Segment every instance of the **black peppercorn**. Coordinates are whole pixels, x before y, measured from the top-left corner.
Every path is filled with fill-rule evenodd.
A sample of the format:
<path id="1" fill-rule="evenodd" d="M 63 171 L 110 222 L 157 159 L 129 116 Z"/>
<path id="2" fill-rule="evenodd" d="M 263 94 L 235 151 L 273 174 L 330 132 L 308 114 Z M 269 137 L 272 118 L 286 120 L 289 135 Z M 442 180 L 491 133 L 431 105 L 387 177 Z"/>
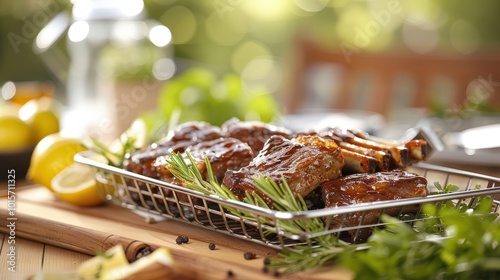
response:
<path id="1" fill-rule="evenodd" d="M 228 270 L 227 272 L 227 276 L 229 277 L 233 277 L 234 275 L 233 271 L 232 270 Z"/>
<path id="2" fill-rule="evenodd" d="M 215 250 L 216 246 L 214 243 L 210 243 L 208 246 L 210 250 Z"/>
<path id="3" fill-rule="evenodd" d="M 178 236 L 176 239 L 176 244 L 180 245 L 181 244 L 183 243 L 183 240 L 181 236 Z"/>
<path id="4" fill-rule="evenodd" d="M 263 262 L 265 266 L 269 265 L 271 262 L 270 258 L 266 257 L 267 258 L 264 258 Z"/>
<path id="5" fill-rule="evenodd" d="M 263 266 L 262 270 L 263 272 L 264 273 L 268 273 L 269 269 L 267 266 Z"/>
<path id="6" fill-rule="evenodd" d="M 244 257 L 246 260 L 250 260 L 255 258 L 256 257 L 254 253 L 250 252 L 246 252 L 244 253 Z"/>
<path id="7" fill-rule="evenodd" d="M 182 240 L 183 243 L 188 243 L 189 242 L 189 238 L 185 236 L 180 236 Z"/>

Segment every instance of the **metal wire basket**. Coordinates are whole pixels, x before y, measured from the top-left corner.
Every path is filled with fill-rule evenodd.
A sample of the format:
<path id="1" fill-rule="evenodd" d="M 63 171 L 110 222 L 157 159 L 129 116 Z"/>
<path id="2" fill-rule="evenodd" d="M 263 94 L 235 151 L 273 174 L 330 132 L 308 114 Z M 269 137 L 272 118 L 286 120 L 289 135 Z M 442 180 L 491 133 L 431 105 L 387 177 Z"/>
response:
<path id="1" fill-rule="evenodd" d="M 424 198 L 413 198 L 369 203 L 299 212 L 287 212 L 271 210 L 232 200 L 226 200 L 189 189 L 137 174 L 96 161 L 93 151 L 86 151 L 75 155 L 75 161 L 90 166 L 96 179 L 99 193 L 107 200 L 123 207 L 182 221 L 191 225 L 206 228 L 278 249 L 285 247 L 311 242 L 318 236 L 333 234 L 350 242 L 362 242 L 364 236 L 375 228 L 385 226 L 380 219 L 367 219 L 369 215 L 378 217 L 387 212 L 407 223 L 413 223 L 424 218 L 420 213 L 422 205 L 429 203 L 439 203 L 451 201 L 457 205 L 473 205 L 478 198 L 487 196 L 493 199 L 492 212 L 500 213 L 500 178 L 493 177 L 425 163 L 418 163 L 407 169 L 427 178 L 431 189 L 433 182 L 438 182 L 442 185 L 453 184 L 462 188 L 457 192 L 428 196 Z M 325 230 L 318 232 L 311 229 L 308 224 L 320 218 L 325 224 Z M 289 223 L 301 223 L 303 229 L 299 231 L 290 231 Z M 358 221 L 355 225 L 347 225 L 344 221 L 355 216 Z M 238 214 L 245 211 L 245 215 Z M 393 215 L 396 208 L 397 214 Z"/>

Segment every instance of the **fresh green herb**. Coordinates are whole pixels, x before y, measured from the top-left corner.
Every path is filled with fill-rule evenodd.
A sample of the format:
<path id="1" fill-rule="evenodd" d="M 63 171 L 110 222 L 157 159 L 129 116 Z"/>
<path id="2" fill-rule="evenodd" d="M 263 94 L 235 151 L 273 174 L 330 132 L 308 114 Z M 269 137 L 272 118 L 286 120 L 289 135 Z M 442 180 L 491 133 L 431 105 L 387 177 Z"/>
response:
<path id="1" fill-rule="evenodd" d="M 123 167 L 123 165 L 125 158 L 128 153 L 132 153 L 140 149 L 134 145 L 136 141 L 134 137 L 130 136 L 120 140 L 121 149 L 118 149 L 118 151 L 113 151 L 104 144 L 96 139 L 90 137 L 91 145 L 85 145 L 87 149 L 91 150 L 101 155 L 108 161 L 108 165 L 116 167 Z"/>
<path id="2" fill-rule="evenodd" d="M 439 217 L 439 222 L 427 220 L 419 221 L 415 224 L 416 230 L 407 224 L 388 216 L 383 215 L 382 219 L 388 226 L 384 229 L 376 229 L 367 243 L 369 250 L 358 251 L 354 245 L 340 254 L 341 263 L 355 273 L 357 279 L 499 279 L 500 273 L 500 223 L 496 220 L 497 214 L 491 214 L 492 200 L 486 197 L 479 198 L 474 206 L 463 212 L 463 208 L 449 207 L 439 207 L 431 204 L 425 205 L 423 210 L 428 216 Z M 429 232 L 429 227 L 435 227 L 438 222 L 443 230 Z"/>
<path id="3" fill-rule="evenodd" d="M 338 253 L 342 251 L 341 247 L 348 245 L 333 235 L 322 235 L 308 241 L 308 244 L 284 248 L 278 256 L 270 259 L 269 267 L 280 268 L 286 273 L 291 273 L 307 269 L 318 269 L 326 263 L 335 259 Z M 183 182 L 187 187 L 208 195 L 216 195 L 223 199 L 239 200 L 227 187 L 218 183 L 213 174 L 209 161 L 205 159 L 207 170 L 207 179 L 205 180 L 197 168 L 195 160 L 189 153 L 185 153 L 185 157 L 177 153 L 172 153 L 169 159 L 167 167 L 172 174 Z M 308 210 L 305 202 L 302 197 L 293 195 L 286 181 L 282 179 L 283 183 L 279 184 L 269 178 L 255 177 L 254 181 L 258 190 L 271 199 L 274 208 L 281 211 L 299 212 Z M 280 227 L 284 230 L 293 234 L 319 233 L 325 230 L 323 221 L 319 218 L 306 219 L 280 220 Z M 260 207 L 269 208 L 266 202 L 256 191 L 251 194 L 247 194 L 243 202 Z M 229 207 L 225 207 L 232 213 L 248 219 L 256 219 L 254 214 Z"/>
<path id="4" fill-rule="evenodd" d="M 388 224 L 382 229 L 376 229 L 366 244 L 358 245 L 345 243 L 332 234 L 315 236 L 305 244 L 283 248 L 276 257 L 266 258 L 265 267 L 274 268 L 276 272 L 291 273 L 300 271 L 317 269 L 327 264 L 345 266 L 355 272 L 356 279 L 498 279 L 500 275 L 500 224 L 496 219 L 499 214 L 491 213 L 493 202 L 490 197 L 481 197 L 473 200 L 469 205 L 462 202 L 458 203 L 451 201 L 423 206 L 422 219 L 412 226 L 394 217 L 382 215 L 381 220 Z M 189 187 L 208 195 L 216 195 L 224 199 L 239 199 L 224 186 L 219 184 L 212 174 L 209 160 L 205 160 L 207 168 L 206 181 L 196 167 L 195 160 L 186 152 L 186 159 L 179 154 L 171 154 L 168 169 Z M 274 180 L 259 177 L 253 179 L 258 190 L 272 200 L 272 205 L 276 210 L 294 212 L 307 211 L 307 207 L 301 196 L 294 196 L 284 179 L 278 185 Z M 307 233 L 319 233 L 325 230 L 323 221 L 319 218 L 299 220 L 280 221 L 280 226 L 288 232 L 300 234 Z M 252 205 L 270 208 L 257 191 L 245 197 L 243 201 Z M 435 182 L 436 194 L 450 193 L 459 190 L 457 186 L 449 184 L 444 187 Z M 227 207 L 229 212 L 251 219 L 255 217 L 250 213 Z"/>
<path id="5" fill-rule="evenodd" d="M 102 252 L 98 252 L 97 251 L 96 256 L 99 256 L 105 259 L 110 259 L 115 255 L 112 253 Z"/>
<path id="6" fill-rule="evenodd" d="M 438 182 L 434 182 L 434 187 L 438 190 L 430 193 L 433 194 L 442 194 L 451 193 L 455 192 L 459 190 L 459 187 L 455 185 L 451 184 L 449 184 L 444 187 Z"/>

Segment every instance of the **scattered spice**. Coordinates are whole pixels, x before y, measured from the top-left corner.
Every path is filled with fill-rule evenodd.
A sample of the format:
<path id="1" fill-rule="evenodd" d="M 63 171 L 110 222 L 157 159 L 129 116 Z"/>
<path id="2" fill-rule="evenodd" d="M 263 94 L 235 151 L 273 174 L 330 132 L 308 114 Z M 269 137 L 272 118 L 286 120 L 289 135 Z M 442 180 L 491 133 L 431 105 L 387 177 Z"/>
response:
<path id="1" fill-rule="evenodd" d="M 227 276 L 231 278 L 232 276 L 233 278 L 234 274 L 232 270 L 228 270 L 227 272 Z"/>
<path id="2" fill-rule="evenodd" d="M 216 246 L 214 243 L 209 243 L 208 247 L 209 247 L 210 250 L 215 250 Z"/>
<path id="3" fill-rule="evenodd" d="M 184 243 L 188 243 L 189 242 L 189 238 L 185 236 L 178 236 L 176 239 L 176 243 L 179 245 Z"/>
<path id="4" fill-rule="evenodd" d="M 265 273 L 268 273 L 269 272 L 269 268 L 267 266 L 263 266 L 262 270 L 264 274 Z"/>
<path id="5" fill-rule="evenodd" d="M 245 260 L 250 260 L 255 259 L 256 255 L 254 253 L 250 252 L 245 252 L 244 255 Z"/>
<path id="6" fill-rule="evenodd" d="M 264 266 L 268 266 L 271 262 L 270 258 L 269 257 L 265 257 L 263 261 L 264 265 Z"/>
<path id="7" fill-rule="evenodd" d="M 178 244 L 179 245 L 183 243 L 183 241 L 181 237 L 182 236 L 178 236 L 176 239 L 176 244 Z"/>

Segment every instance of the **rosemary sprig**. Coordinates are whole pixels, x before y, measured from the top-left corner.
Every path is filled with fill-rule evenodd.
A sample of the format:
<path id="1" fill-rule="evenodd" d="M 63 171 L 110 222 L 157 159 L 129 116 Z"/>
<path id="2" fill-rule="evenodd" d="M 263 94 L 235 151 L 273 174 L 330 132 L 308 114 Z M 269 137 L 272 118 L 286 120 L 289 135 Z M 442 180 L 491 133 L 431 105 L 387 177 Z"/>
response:
<path id="1" fill-rule="evenodd" d="M 215 195 L 223 199 L 230 200 L 238 200 L 238 198 L 228 189 L 224 186 L 219 184 L 213 173 L 211 165 L 207 157 L 205 160 L 205 164 L 207 169 L 207 179 L 203 179 L 203 176 L 197 166 L 196 161 L 189 152 L 184 153 L 185 157 L 184 157 L 179 153 L 172 152 L 169 159 L 167 159 L 167 169 L 177 178 L 182 181 L 184 185 L 193 190 L 198 191 L 206 195 Z M 254 217 L 247 212 L 232 207 L 226 207 L 226 209 L 236 215 L 243 217 Z"/>
<path id="2" fill-rule="evenodd" d="M 434 279 L 439 276 L 443 279 L 497 279 L 500 274 L 500 252 L 497 240 L 500 240 L 500 224 L 497 219 L 498 213 L 490 213 L 493 201 L 488 197 L 477 198 L 473 205 L 457 204 L 451 202 L 423 205 L 423 220 L 416 222 L 413 227 L 396 218 L 383 214 L 380 219 L 387 225 L 384 229 L 376 229 L 366 244 L 358 245 L 345 243 L 332 234 L 315 236 L 303 244 L 283 248 L 276 257 L 271 257 L 269 267 L 278 269 L 284 274 L 320 268 L 328 263 L 345 266 L 355 273 L 355 279 Z M 236 196 L 223 185 L 219 184 L 213 175 L 209 160 L 204 160 L 207 168 L 206 180 L 200 173 L 192 156 L 186 153 L 186 159 L 179 154 L 172 154 L 167 168 L 189 187 L 209 195 L 215 195 L 225 199 L 238 200 Z M 272 200 L 272 206 L 279 211 L 296 212 L 307 211 L 307 207 L 302 197 L 294 196 L 285 180 L 279 184 L 270 178 L 254 177 L 254 181 L 257 189 Z M 298 234 L 323 232 L 326 227 L 320 218 L 307 219 L 279 220 L 280 227 L 288 232 Z M 244 197 L 243 202 L 260 207 L 270 208 L 257 191 Z M 435 182 L 437 191 L 432 194 L 453 192 L 458 190 L 457 186 L 449 184 L 444 187 Z M 228 212 L 250 219 L 256 219 L 251 213 L 227 207 Z M 432 238 L 437 236 L 448 237 L 440 242 Z"/>
<path id="3" fill-rule="evenodd" d="M 283 269 L 283 273 L 291 273 L 308 269 L 314 269 L 319 268 L 327 262 L 335 259 L 341 251 L 341 247 L 348 245 L 330 233 L 307 239 L 307 244 L 294 246 L 285 248 L 275 257 L 270 258 L 270 267 Z M 169 171 L 189 188 L 203 193 L 207 195 L 215 195 L 223 199 L 239 200 L 226 186 L 219 184 L 213 174 L 209 160 L 205 158 L 205 163 L 207 170 L 207 179 L 203 179 L 201 172 L 197 169 L 196 161 L 187 151 L 184 158 L 180 153 L 172 153 L 167 161 Z M 295 196 L 283 177 L 280 184 L 269 178 L 263 177 L 254 177 L 255 186 L 262 193 L 271 199 L 273 208 L 279 211 L 294 212 L 308 211 L 307 206 L 301 195 Z M 301 235 L 325 232 L 325 225 L 320 218 L 280 220 L 279 227 L 288 233 Z M 269 209 L 269 206 L 257 191 L 251 194 L 247 193 L 242 202 Z M 234 214 L 256 221 L 256 217 L 251 213 L 230 207 L 225 208 Z"/>
<path id="4" fill-rule="evenodd" d="M 96 139 L 91 137 L 90 140 L 90 144 L 85 145 L 86 148 L 95 152 L 103 156 L 107 160 L 109 165 L 116 167 L 123 167 L 124 160 L 127 154 L 137 151 L 139 149 L 134 145 L 137 138 L 130 136 L 123 139 L 120 138 L 120 142 L 121 148 L 119 151 L 113 151 L 104 144 Z"/>

